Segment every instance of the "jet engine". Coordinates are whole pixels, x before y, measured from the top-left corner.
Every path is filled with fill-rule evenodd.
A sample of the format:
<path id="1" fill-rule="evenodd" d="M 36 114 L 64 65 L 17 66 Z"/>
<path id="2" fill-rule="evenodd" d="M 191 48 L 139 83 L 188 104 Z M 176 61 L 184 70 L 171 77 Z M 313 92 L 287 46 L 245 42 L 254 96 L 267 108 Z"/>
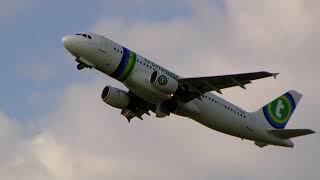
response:
<path id="1" fill-rule="evenodd" d="M 179 84 L 177 80 L 173 78 L 168 76 L 169 75 L 162 74 L 157 71 L 155 71 L 151 74 L 150 78 L 150 82 L 153 86 L 154 87 L 158 90 L 164 93 L 169 94 L 173 94 L 178 90 Z"/>
<path id="2" fill-rule="evenodd" d="M 101 97 L 104 102 L 113 107 L 120 109 L 125 109 L 129 105 L 130 99 L 130 98 L 126 92 L 117 88 L 115 88 L 110 86 L 106 86 L 103 91 Z"/>

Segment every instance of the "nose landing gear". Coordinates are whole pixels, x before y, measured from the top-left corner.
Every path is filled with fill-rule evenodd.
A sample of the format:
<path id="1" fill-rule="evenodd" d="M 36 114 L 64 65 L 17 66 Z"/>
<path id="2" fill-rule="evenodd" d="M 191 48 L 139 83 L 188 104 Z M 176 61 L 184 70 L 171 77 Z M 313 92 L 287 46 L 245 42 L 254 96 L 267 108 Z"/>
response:
<path id="1" fill-rule="evenodd" d="M 75 61 L 78 62 L 77 69 L 80 70 L 84 70 L 82 69 L 87 68 L 91 69 L 95 67 L 96 66 L 89 61 L 83 58 L 79 57 L 77 57 Z"/>
<path id="2" fill-rule="evenodd" d="M 86 65 L 82 63 L 79 63 L 77 66 L 78 71 L 79 70 L 84 70 L 82 69 L 86 68 Z"/>

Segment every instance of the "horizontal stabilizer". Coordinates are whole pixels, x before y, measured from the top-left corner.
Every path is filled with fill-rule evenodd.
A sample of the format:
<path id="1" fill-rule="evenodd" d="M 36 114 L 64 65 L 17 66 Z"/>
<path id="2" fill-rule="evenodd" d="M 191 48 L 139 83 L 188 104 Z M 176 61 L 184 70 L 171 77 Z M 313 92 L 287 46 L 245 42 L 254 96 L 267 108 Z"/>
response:
<path id="1" fill-rule="evenodd" d="M 269 133 L 274 135 L 278 137 L 283 139 L 287 139 L 296 137 L 306 135 L 315 133 L 315 131 L 308 129 L 283 129 L 279 130 L 268 130 Z"/>

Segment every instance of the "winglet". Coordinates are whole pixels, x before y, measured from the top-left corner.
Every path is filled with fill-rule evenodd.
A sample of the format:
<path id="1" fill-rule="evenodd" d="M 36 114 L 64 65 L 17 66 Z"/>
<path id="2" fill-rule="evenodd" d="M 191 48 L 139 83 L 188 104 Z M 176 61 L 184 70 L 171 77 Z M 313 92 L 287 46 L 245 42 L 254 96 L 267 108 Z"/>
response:
<path id="1" fill-rule="evenodd" d="M 271 73 L 275 80 L 276 78 L 277 80 L 277 76 L 281 73 Z"/>

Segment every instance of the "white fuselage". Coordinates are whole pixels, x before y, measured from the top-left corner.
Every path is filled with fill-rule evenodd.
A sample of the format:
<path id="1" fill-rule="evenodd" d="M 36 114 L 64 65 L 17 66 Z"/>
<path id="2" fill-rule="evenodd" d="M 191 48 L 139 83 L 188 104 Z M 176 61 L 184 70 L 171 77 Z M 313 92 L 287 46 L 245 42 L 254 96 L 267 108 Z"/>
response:
<path id="1" fill-rule="evenodd" d="M 91 35 L 91 39 L 79 36 L 70 36 L 69 38 L 76 42 L 72 47 L 65 44 L 66 48 L 76 57 L 80 57 L 80 61 L 120 81 L 132 92 L 144 100 L 154 104 L 157 104 L 169 99 L 171 96 L 158 91 L 150 84 L 149 79 L 151 75 L 154 71 L 158 71 L 167 75 L 173 78 L 178 78 L 178 76 L 168 70 L 145 58 L 104 37 L 90 33 L 86 33 Z M 249 113 L 242 109 L 211 93 L 206 93 L 202 100 L 197 99 L 191 100 L 199 109 L 201 113 L 185 115 L 210 128 L 239 138 L 279 145 L 287 145 L 288 141 L 277 138 L 267 133 L 266 128 L 267 127 L 266 122 L 258 120 L 254 113 Z M 128 62 L 127 66 L 122 68 L 122 72 L 120 72 L 119 67 L 123 58 L 125 52 L 136 56 L 136 60 L 133 65 Z M 119 70 L 119 74 L 115 74 L 115 70 Z"/>

